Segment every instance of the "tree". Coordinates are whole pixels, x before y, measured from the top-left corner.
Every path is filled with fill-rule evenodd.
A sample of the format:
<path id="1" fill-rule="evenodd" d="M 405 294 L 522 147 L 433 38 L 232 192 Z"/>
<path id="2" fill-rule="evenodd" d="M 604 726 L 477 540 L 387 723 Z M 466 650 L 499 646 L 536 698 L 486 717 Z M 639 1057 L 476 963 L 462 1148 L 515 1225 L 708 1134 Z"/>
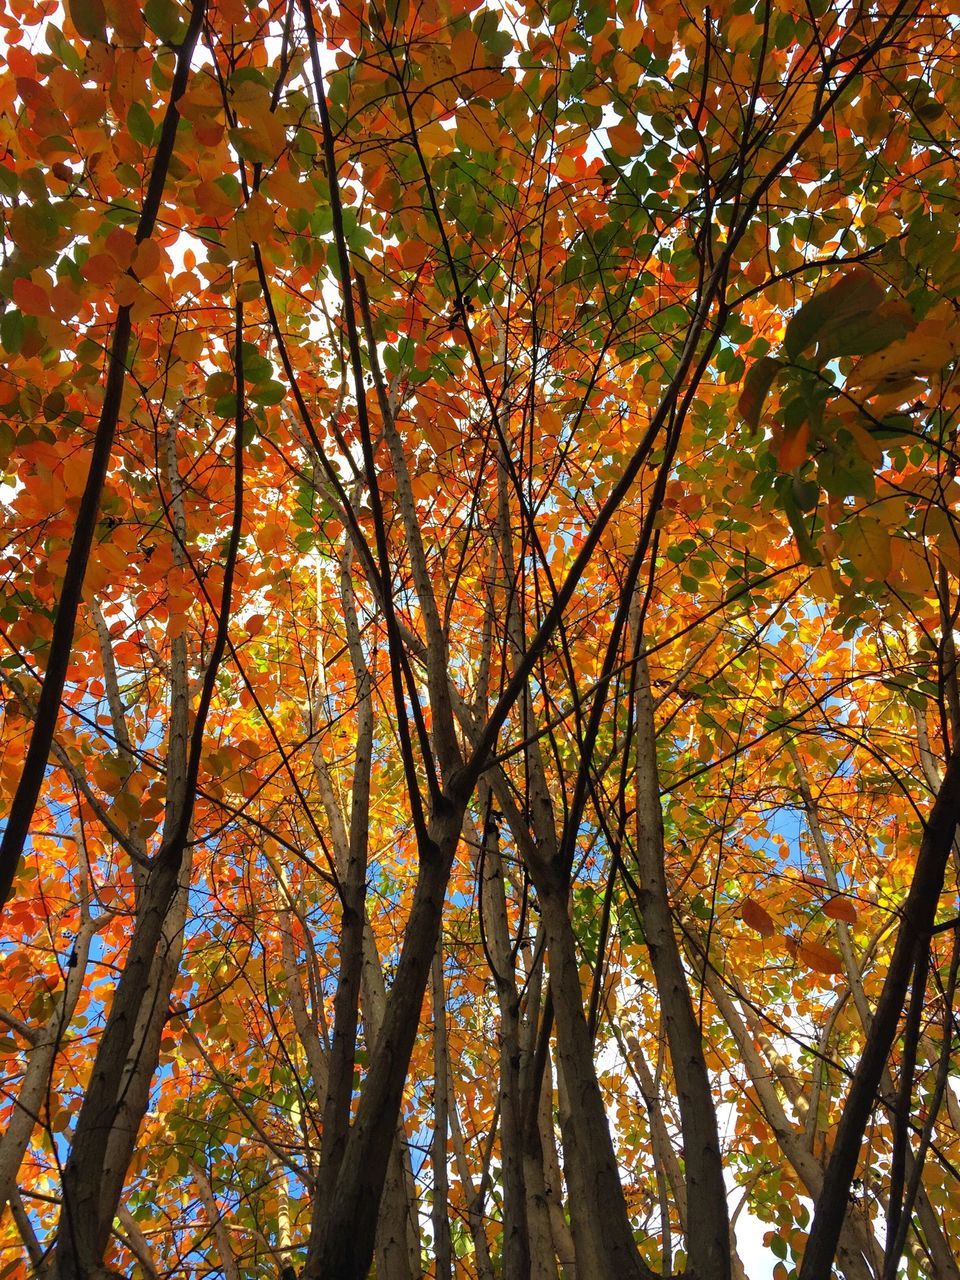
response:
<path id="1" fill-rule="evenodd" d="M 4 518 L 2 840 L 4 1077 L 2 1274 L 364 1277 L 743 1277 L 762 1264 L 737 1246 L 738 1214 L 763 1221 L 778 1277 L 956 1277 L 959 1111 L 950 1076 L 958 968 L 956 821 L 960 815 L 957 484 L 956 21 L 948 6 L 621 3 L 313 5 L 312 0 L 74 0 L 4 4 L 0 428 Z"/>

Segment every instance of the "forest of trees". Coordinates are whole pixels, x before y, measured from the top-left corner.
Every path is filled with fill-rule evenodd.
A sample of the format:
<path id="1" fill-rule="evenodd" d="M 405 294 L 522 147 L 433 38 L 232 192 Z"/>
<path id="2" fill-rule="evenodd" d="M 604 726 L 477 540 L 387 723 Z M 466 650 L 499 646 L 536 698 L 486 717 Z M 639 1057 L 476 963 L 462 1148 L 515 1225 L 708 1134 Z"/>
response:
<path id="1" fill-rule="evenodd" d="M 960 302 L 960 2 L 952 0 L 211 0 L 0 0 L 0 814 L 0 1278 L 194 1280 L 654 1280 L 960 1280 L 960 841 Z"/>

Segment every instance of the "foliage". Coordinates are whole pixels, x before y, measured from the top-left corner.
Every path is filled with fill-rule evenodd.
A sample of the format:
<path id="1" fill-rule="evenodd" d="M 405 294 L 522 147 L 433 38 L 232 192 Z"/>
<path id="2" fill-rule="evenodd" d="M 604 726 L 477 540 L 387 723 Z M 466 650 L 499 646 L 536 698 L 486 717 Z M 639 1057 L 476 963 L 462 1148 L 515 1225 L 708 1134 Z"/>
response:
<path id="1" fill-rule="evenodd" d="M 3 853 L 0 1145 L 0 1275 L 123 1276 L 365 1276 L 734 1276 L 957 1277 L 960 1104 L 950 1079 L 958 966 L 956 822 L 960 812 L 958 380 L 957 13 L 945 3 L 628 0 L 375 0 L 358 8 L 296 0 L 3 0 L 0 87 L 0 431 Z M 771 1261 L 735 1248 L 739 1213 L 762 1222 Z"/>

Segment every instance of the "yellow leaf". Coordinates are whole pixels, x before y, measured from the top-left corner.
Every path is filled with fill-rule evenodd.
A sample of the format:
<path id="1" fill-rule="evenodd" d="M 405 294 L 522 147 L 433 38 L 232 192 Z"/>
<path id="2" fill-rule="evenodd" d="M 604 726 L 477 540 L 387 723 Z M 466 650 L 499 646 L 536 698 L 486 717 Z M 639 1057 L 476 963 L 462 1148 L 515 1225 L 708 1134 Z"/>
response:
<path id="1" fill-rule="evenodd" d="M 274 211 L 261 193 L 257 192 L 251 196 L 249 201 L 239 216 L 245 231 L 252 241 L 262 242 L 268 239 L 275 226 L 275 218 Z"/>
<path id="2" fill-rule="evenodd" d="M 863 577 L 872 580 L 883 580 L 890 574 L 892 566 L 891 537 L 887 530 L 876 517 L 857 515 L 844 529 L 844 547 L 850 561 Z"/>
<path id="3" fill-rule="evenodd" d="M 923 378 L 936 374 L 955 357 L 960 349 L 960 326 L 953 325 L 944 329 L 942 323 L 932 324 L 928 318 L 905 337 L 862 359 L 851 373 L 849 385 L 867 390 L 871 394 L 899 389 L 917 378 Z"/>
<path id="4" fill-rule="evenodd" d="M 175 343 L 175 350 L 180 359 L 189 362 L 199 359 L 208 340 L 204 332 L 200 330 L 190 330 L 178 334 Z"/>
<path id="5" fill-rule="evenodd" d="M 476 151 L 492 152 L 497 150 L 499 135 L 499 124 L 495 113 L 489 108 L 475 104 L 457 109 L 456 117 L 458 137 L 472 149 Z"/>

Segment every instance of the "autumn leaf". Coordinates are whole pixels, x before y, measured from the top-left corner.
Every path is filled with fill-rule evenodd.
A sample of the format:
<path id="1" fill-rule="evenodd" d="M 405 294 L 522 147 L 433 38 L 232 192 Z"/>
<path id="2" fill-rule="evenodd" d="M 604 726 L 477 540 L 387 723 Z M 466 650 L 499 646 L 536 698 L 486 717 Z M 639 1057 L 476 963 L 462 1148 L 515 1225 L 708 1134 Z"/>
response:
<path id="1" fill-rule="evenodd" d="M 839 956 L 825 946 L 814 941 L 804 941 L 796 943 L 795 952 L 796 958 L 802 963 L 816 972 L 824 975 L 831 976 L 841 974 L 843 970 L 842 962 Z"/>
<path id="2" fill-rule="evenodd" d="M 775 925 L 773 919 L 767 911 L 754 900 L 750 898 L 746 898 L 741 901 L 740 908 L 740 917 L 747 926 L 765 938 L 772 936 L 775 932 Z"/>
<path id="3" fill-rule="evenodd" d="M 822 908 L 825 915 L 850 925 L 856 925 L 858 921 L 858 915 L 855 905 L 848 897 L 833 897 L 824 903 Z"/>

